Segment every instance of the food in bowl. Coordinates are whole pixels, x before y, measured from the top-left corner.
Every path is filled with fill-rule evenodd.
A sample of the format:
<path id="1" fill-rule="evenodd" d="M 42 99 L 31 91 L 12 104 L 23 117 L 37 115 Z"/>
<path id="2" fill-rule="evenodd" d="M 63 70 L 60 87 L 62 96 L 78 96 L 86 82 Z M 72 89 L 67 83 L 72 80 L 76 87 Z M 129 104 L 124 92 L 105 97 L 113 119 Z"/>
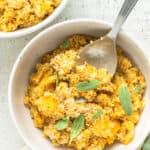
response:
<path id="1" fill-rule="evenodd" d="M 92 150 L 96 149 L 101 150 L 115 142 L 120 142 L 124 144 L 130 143 L 134 138 L 134 129 L 139 120 L 142 111 L 144 107 L 143 95 L 146 87 L 145 78 L 137 67 L 133 65 L 131 61 L 125 55 L 120 47 L 117 47 L 118 57 L 118 64 L 116 72 L 114 76 L 110 74 L 104 68 L 98 69 L 86 63 L 81 65 L 76 64 L 81 46 L 82 47 L 94 40 L 96 39 L 90 36 L 78 35 L 73 35 L 65 41 L 57 48 L 53 51 L 48 53 L 43 56 L 41 62 L 37 64 L 35 72 L 31 75 L 27 92 L 23 102 L 30 110 L 32 118 L 33 118 L 35 127 L 42 129 L 44 136 L 49 138 L 55 146 L 63 146 L 70 147 L 77 150 Z"/>
<path id="2" fill-rule="evenodd" d="M 55 9 L 60 5 L 61 1 L 62 0 L 0 0 L 0 31 L 7 32 L 9 32 L 17 30 L 17 29 L 29 27 L 39 23 L 43 20 L 48 16 L 52 14 Z"/>

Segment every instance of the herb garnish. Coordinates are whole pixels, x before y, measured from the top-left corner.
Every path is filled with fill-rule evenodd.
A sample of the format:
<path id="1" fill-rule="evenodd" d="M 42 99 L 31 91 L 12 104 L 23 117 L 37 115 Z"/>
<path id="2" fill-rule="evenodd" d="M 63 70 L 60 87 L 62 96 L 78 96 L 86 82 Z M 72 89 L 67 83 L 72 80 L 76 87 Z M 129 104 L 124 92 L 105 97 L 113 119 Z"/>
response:
<path id="1" fill-rule="evenodd" d="M 69 41 L 67 40 L 65 40 L 62 45 L 63 48 L 69 48 Z"/>
<path id="2" fill-rule="evenodd" d="M 131 115 L 132 113 L 132 107 L 131 96 L 128 89 L 126 85 L 121 85 L 120 89 L 119 90 L 119 98 L 122 106 L 126 114 L 127 115 Z"/>
<path id="3" fill-rule="evenodd" d="M 56 74 L 56 88 L 59 84 L 59 75 L 57 71 Z"/>
<path id="4" fill-rule="evenodd" d="M 77 89 L 81 91 L 85 91 L 92 90 L 98 87 L 100 83 L 100 81 L 98 80 L 91 80 L 88 82 L 81 82 L 77 85 Z"/>
<path id="5" fill-rule="evenodd" d="M 93 116 L 92 119 L 94 120 L 100 117 L 101 117 L 102 113 L 103 114 L 102 110 L 98 110 Z"/>
<path id="6" fill-rule="evenodd" d="M 150 150 L 150 134 L 145 141 L 142 147 L 142 150 Z"/>
<path id="7" fill-rule="evenodd" d="M 76 118 L 75 119 L 73 122 L 70 135 L 70 142 L 68 143 L 71 143 L 73 139 L 77 137 L 81 132 L 84 127 L 84 125 L 85 119 L 83 115 L 81 115 Z"/>
<path id="8" fill-rule="evenodd" d="M 137 93 L 139 93 L 142 89 L 141 85 L 139 84 L 138 83 L 134 89 L 134 92 Z"/>
<path id="9" fill-rule="evenodd" d="M 66 117 L 62 119 L 57 122 L 55 127 L 56 127 L 57 130 L 65 130 L 63 129 L 67 128 L 70 118 L 71 117 L 66 116 L 68 117 Z"/>

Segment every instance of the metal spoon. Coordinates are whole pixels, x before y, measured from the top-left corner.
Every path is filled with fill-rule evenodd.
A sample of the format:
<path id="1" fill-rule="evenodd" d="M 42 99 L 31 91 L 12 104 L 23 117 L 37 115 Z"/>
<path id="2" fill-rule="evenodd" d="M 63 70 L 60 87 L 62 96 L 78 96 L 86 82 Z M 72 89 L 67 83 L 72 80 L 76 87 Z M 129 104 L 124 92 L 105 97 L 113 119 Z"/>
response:
<path id="1" fill-rule="evenodd" d="M 116 39 L 121 27 L 136 4 L 138 0 L 125 0 L 123 5 L 121 9 L 113 27 L 111 31 L 106 35 L 95 41 L 91 44 L 89 44 L 82 48 L 79 54 L 79 58 L 77 61 L 77 63 L 82 64 L 86 62 L 94 66 L 98 69 L 99 68 L 103 68 L 107 69 L 109 73 L 114 74 L 116 70 L 117 64 L 117 60 L 116 43 Z"/>

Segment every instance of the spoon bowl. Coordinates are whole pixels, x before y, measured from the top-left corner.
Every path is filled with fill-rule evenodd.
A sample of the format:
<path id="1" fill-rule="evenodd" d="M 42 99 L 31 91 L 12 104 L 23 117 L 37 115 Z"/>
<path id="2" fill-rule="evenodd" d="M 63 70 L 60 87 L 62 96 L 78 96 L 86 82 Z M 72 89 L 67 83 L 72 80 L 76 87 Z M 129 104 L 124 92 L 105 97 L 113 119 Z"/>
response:
<path id="1" fill-rule="evenodd" d="M 99 39 L 91 44 L 88 45 L 81 49 L 77 63 L 81 63 L 81 64 L 85 63 L 85 62 L 90 64 L 91 65 L 92 65 L 98 69 L 101 68 L 105 68 L 110 74 L 114 75 L 117 65 L 117 58 L 116 45 L 116 41 L 115 43 L 118 34 L 121 28 L 121 27 L 125 21 L 136 4 L 138 0 L 125 0 L 117 18 L 113 27 L 111 31 L 105 36 L 103 36 Z"/>
<path id="2" fill-rule="evenodd" d="M 107 36 L 103 37 L 102 37 L 90 44 L 89 44 L 83 48 L 82 48 L 79 56 L 80 56 L 78 61 L 77 62 L 78 64 L 82 64 L 86 62 L 91 65 L 95 66 L 97 69 L 100 68 L 104 68 L 108 70 L 110 74 L 114 74 L 116 70 L 117 65 L 117 61 L 116 46 L 115 41 L 110 38 Z"/>

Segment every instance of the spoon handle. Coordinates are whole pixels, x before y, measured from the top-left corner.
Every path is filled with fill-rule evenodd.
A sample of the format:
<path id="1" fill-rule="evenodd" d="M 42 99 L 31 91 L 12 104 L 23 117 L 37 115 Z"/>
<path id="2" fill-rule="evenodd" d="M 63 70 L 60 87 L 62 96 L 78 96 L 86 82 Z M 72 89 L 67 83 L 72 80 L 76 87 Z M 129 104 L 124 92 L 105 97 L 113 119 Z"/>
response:
<path id="1" fill-rule="evenodd" d="M 117 35 L 120 30 L 121 27 L 126 20 L 128 16 L 136 4 L 138 0 L 125 0 L 121 9 L 116 20 L 114 25 L 112 29 L 109 33 L 108 36 L 112 38 L 112 39 L 116 39 Z"/>

